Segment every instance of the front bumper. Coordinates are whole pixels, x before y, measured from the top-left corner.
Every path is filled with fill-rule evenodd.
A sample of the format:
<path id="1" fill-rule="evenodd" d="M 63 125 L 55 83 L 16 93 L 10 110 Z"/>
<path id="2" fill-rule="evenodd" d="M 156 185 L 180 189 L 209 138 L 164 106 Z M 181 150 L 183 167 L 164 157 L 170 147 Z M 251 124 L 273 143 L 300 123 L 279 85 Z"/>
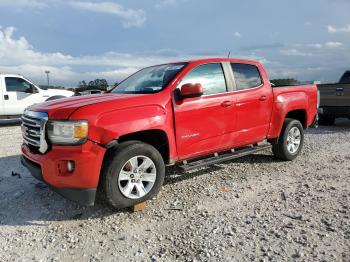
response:
<path id="1" fill-rule="evenodd" d="M 101 166 L 103 161 L 105 150 L 106 149 L 90 141 L 80 146 L 54 146 L 50 151 L 45 154 L 36 154 L 30 151 L 29 147 L 25 144 L 22 145 L 22 157 L 21 162 L 30 172 L 34 177 L 46 183 L 55 191 L 68 199 L 75 201 L 83 205 L 93 205 L 94 203 L 99 180 Z M 74 171 L 70 172 L 65 168 L 67 161 L 74 161 L 75 167 Z"/>

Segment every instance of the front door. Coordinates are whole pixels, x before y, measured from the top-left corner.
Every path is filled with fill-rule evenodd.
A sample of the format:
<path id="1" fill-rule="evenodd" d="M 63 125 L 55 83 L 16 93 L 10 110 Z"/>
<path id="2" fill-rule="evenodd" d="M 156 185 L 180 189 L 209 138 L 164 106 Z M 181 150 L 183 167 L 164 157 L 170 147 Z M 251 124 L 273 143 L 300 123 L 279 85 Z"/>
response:
<path id="1" fill-rule="evenodd" d="M 222 63 L 212 63 L 198 66 L 191 71 L 184 77 L 179 86 L 189 83 L 193 84 L 200 83 L 203 88 L 203 95 L 200 97 L 174 100 L 176 140 L 178 153 L 180 160 L 198 156 L 213 151 L 227 148 L 232 142 L 225 136 L 229 132 L 228 127 L 230 121 L 234 121 L 234 115 L 230 109 L 234 106 L 234 102 L 231 98 L 227 91 L 227 86 L 224 74 Z"/>
<path id="2" fill-rule="evenodd" d="M 3 92 L 4 106 L 4 111 L 5 115 L 21 115 L 25 108 L 36 103 L 43 102 L 43 98 L 38 92 L 35 86 L 34 86 L 23 78 L 11 77 L 5 77 L 5 88 Z"/>

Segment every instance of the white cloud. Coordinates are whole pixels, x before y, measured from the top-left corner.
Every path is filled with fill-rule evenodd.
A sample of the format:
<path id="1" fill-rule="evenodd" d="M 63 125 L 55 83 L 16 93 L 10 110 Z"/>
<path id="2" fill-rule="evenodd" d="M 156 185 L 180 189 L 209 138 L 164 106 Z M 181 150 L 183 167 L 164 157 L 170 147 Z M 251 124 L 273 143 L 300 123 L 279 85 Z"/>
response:
<path id="1" fill-rule="evenodd" d="M 328 32 L 331 33 L 335 33 L 350 32 L 350 24 L 347 25 L 343 27 L 337 27 L 329 25 L 327 27 Z"/>
<path id="2" fill-rule="evenodd" d="M 156 8 L 160 9 L 176 5 L 178 1 L 179 0 L 160 0 L 162 1 L 158 1 L 160 2 L 156 4 Z"/>
<path id="3" fill-rule="evenodd" d="M 325 42 L 325 47 L 330 48 L 338 48 L 343 46 L 343 43 L 339 42 L 327 42 L 326 44 Z"/>
<path id="4" fill-rule="evenodd" d="M 304 25 L 307 26 L 311 26 L 312 24 L 312 22 L 308 21 L 304 22 Z"/>
<path id="5" fill-rule="evenodd" d="M 240 32 L 235 32 L 233 35 L 238 38 L 241 38 L 242 36 Z"/>
<path id="6" fill-rule="evenodd" d="M 323 44 L 319 43 L 303 45 L 298 45 L 296 46 L 302 47 L 304 46 L 312 48 L 321 49 L 325 48 L 334 49 L 338 48 L 343 46 L 344 44 L 340 42 L 327 42 Z"/>
<path id="7" fill-rule="evenodd" d="M 319 43 L 315 43 L 317 44 L 308 44 L 307 47 L 315 48 L 320 49 L 324 47 L 324 45 Z"/>
<path id="8" fill-rule="evenodd" d="M 14 38 L 15 27 L 0 28 L 0 72 L 5 73 L 12 73 L 24 75 L 38 83 L 43 83 L 45 80 L 44 70 L 50 70 L 53 83 L 73 85 L 84 79 L 88 80 L 105 77 L 110 82 L 120 80 L 143 67 L 167 62 L 176 61 L 183 59 L 177 54 L 168 50 L 150 53 L 133 54 L 112 52 L 105 53 L 100 55 L 80 56 L 74 56 L 57 52 L 46 53 L 36 50 L 24 37 Z"/>
<path id="9" fill-rule="evenodd" d="M 0 0 L 0 6 L 17 7 L 29 7 L 42 8 L 47 6 L 47 4 L 42 0 L 15 0 L 17 1 L 11 0 Z"/>
<path id="10" fill-rule="evenodd" d="M 313 54 L 311 53 L 303 52 L 297 49 L 284 49 L 279 52 L 283 55 L 290 56 L 313 56 Z"/>
<path id="11" fill-rule="evenodd" d="M 123 20 L 123 25 L 125 28 L 134 27 L 140 27 L 145 23 L 146 19 L 146 15 L 144 11 L 140 9 L 130 9 L 126 8 L 119 4 L 110 2 L 89 2 L 77 1 L 73 1 L 68 3 L 73 7 L 84 10 L 101 13 L 105 13 L 115 15 L 119 17 Z"/>

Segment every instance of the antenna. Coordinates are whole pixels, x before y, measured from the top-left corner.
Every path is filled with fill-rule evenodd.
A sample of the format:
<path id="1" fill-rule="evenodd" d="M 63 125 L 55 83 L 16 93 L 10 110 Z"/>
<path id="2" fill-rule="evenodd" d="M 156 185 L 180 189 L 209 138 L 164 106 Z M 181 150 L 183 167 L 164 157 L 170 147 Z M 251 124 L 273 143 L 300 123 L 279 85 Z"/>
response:
<path id="1" fill-rule="evenodd" d="M 229 51 L 228 54 L 227 58 L 230 58 L 231 51 Z"/>

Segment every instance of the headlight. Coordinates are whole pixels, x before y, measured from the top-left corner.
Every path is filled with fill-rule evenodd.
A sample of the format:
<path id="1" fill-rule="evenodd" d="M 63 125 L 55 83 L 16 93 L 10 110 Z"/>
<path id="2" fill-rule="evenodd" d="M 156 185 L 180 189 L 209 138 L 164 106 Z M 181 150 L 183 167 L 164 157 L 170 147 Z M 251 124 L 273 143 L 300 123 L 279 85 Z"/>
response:
<path id="1" fill-rule="evenodd" d="M 88 122 L 84 120 L 78 121 L 49 121 L 47 125 L 47 132 L 49 140 L 54 144 L 63 145 L 77 145 L 85 143 L 87 139 L 88 133 Z"/>

